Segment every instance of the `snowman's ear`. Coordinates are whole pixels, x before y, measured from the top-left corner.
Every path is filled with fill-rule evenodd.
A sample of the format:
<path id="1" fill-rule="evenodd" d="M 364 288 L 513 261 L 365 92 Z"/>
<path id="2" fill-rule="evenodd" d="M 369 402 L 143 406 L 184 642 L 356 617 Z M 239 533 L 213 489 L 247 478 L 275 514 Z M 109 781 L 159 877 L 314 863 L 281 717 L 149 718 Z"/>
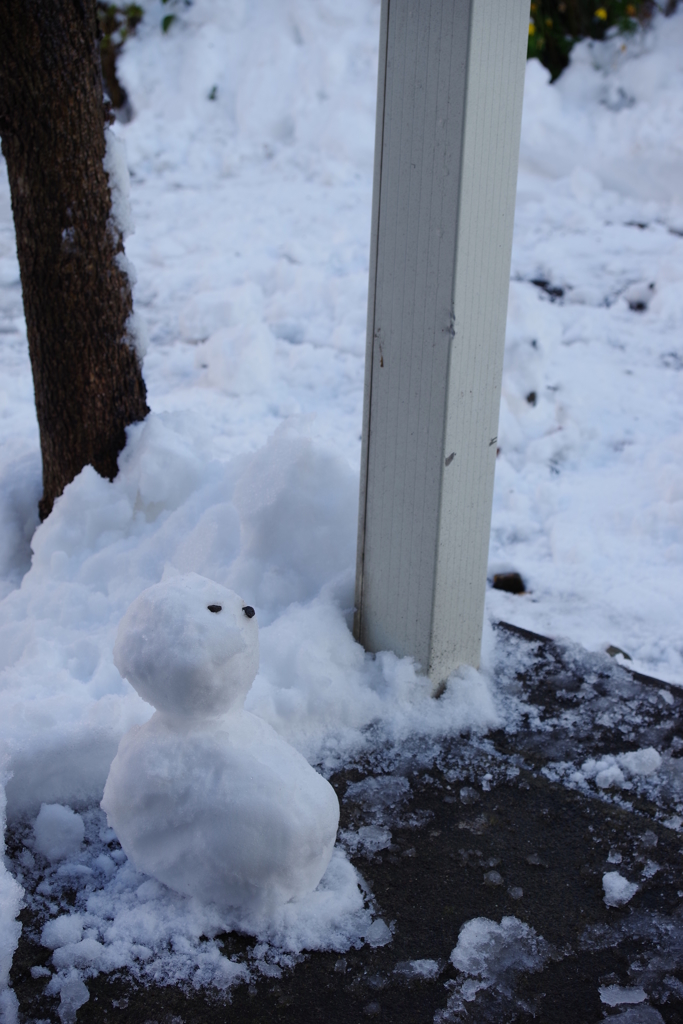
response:
<path id="1" fill-rule="evenodd" d="M 255 616 L 255 609 L 250 606 L 243 606 L 242 610 L 246 616 L 250 619 Z"/>

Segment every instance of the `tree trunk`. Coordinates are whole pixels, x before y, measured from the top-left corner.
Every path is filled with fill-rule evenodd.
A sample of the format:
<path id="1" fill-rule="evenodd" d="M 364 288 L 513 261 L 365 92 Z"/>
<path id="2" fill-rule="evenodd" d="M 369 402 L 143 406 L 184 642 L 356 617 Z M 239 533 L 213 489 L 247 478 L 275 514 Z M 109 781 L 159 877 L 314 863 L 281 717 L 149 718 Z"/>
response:
<path id="1" fill-rule="evenodd" d="M 87 463 L 103 476 L 113 479 L 117 472 L 117 457 L 125 443 L 125 426 L 146 416 L 146 391 L 128 320 L 132 312 L 131 284 L 124 267 L 122 233 L 113 221 L 109 180 L 103 166 L 108 115 L 104 104 L 96 32 L 95 0 L 0 0 L 0 133 L 9 176 L 43 464 L 43 496 L 39 505 L 41 518 L 48 516 L 55 500 Z"/>

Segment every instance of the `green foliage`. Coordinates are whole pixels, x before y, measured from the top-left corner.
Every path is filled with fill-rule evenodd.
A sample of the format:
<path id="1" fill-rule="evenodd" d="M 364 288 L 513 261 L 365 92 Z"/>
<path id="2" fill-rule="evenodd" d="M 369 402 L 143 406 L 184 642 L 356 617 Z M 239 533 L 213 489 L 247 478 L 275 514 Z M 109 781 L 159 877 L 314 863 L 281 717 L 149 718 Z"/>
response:
<path id="1" fill-rule="evenodd" d="M 133 33 L 143 16 L 143 9 L 135 3 L 120 5 L 97 1 L 97 14 L 100 33 L 100 46 L 103 51 L 113 48 L 119 51 L 128 36 Z"/>
<path id="2" fill-rule="evenodd" d="M 551 73 L 554 80 L 568 63 L 570 51 L 576 42 L 587 37 L 601 40 L 610 29 L 626 34 L 634 32 L 638 26 L 653 16 L 654 0 L 532 0 L 529 29 L 528 57 L 537 57 Z"/>
<path id="3" fill-rule="evenodd" d="M 124 108 L 127 99 L 125 91 L 118 81 L 116 74 L 116 60 L 126 39 L 133 33 L 143 17 L 143 9 L 136 3 L 118 5 L 97 0 L 96 7 L 99 32 L 102 72 L 105 86 L 113 107 L 118 110 Z"/>
<path id="4" fill-rule="evenodd" d="M 177 14 L 172 13 L 163 17 L 161 24 L 162 32 L 167 33 L 172 25 L 178 18 Z M 166 5 L 167 4 L 171 7 L 185 6 L 187 7 L 192 6 L 193 0 L 161 0 L 162 4 Z"/>

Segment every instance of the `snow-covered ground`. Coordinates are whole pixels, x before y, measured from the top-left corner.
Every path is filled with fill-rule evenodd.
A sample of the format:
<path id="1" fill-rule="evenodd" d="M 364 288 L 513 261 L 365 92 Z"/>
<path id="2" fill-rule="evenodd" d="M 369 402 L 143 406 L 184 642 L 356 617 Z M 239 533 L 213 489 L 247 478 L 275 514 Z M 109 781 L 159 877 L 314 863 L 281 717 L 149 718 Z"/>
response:
<path id="1" fill-rule="evenodd" d="M 152 415 L 132 429 L 113 484 L 86 468 L 39 527 L 40 459 L 8 187 L 0 180 L 0 728 L 6 758 L 8 815 L 32 823 L 43 802 L 83 809 L 92 862 L 77 852 L 53 868 L 56 888 L 75 870 L 99 880 L 88 914 L 57 949 L 87 943 L 62 955 L 60 982 L 78 1000 L 77 970 L 135 962 L 142 975 L 216 980 L 226 961 L 198 938 L 226 925 L 111 859 L 97 806 L 121 734 L 152 712 L 113 667 L 112 652 L 117 623 L 139 591 L 176 571 L 196 571 L 238 591 L 256 607 L 261 628 L 261 669 L 247 702 L 311 760 L 329 771 L 364 746 L 368 724 L 379 722 L 387 738 L 488 728 L 499 720 L 493 681 L 485 669 L 455 676 L 437 710 L 415 666 L 388 653 L 368 659 L 347 628 L 353 595 L 379 11 L 377 0 L 256 0 L 195 0 L 163 36 L 158 25 L 168 8 L 149 0 L 138 34 L 128 42 L 119 67 L 136 115 L 115 130 L 126 141 L 136 233 L 126 243 L 137 272 L 136 303 L 151 340 L 144 367 Z M 486 614 L 602 651 L 611 643 L 628 652 L 639 670 L 683 685 L 683 157 L 683 17 L 683 10 L 632 39 L 577 46 L 570 67 L 552 87 L 538 62 L 528 64 L 490 560 L 491 569 L 516 568 L 528 584 L 523 597 L 489 590 Z M 270 936 L 292 949 L 384 935 L 360 896 L 353 870 L 340 854 L 316 909 L 271 925 Z M 16 911 L 16 891 L 3 875 L 0 903 L 9 921 Z M 15 937 L 8 925 L 0 946 L 0 986 Z M 171 935 L 179 937 L 174 959 L 162 959 Z M 36 860 L 26 847 L 26 884 Z"/>

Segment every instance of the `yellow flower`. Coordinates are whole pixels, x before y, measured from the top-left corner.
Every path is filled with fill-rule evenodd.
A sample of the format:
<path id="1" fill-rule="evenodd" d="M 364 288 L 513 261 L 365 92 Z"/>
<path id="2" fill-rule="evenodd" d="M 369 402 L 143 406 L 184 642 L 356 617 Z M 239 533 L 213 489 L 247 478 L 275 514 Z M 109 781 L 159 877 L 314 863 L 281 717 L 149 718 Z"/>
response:
<path id="1" fill-rule="evenodd" d="M 535 24 L 532 22 L 530 22 L 528 32 L 529 36 L 533 36 L 535 34 L 536 30 Z"/>
<path id="2" fill-rule="evenodd" d="M 533 2 L 532 2 L 530 6 L 530 9 L 532 14 L 536 12 L 537 8 L 537 4 Z"/>
<path id="3" fill-rule="evenodd" d="M 632 17 L 636 17 L 636 8 L 634 4 L 628 4 L 626 8 L 626 12 L 627 16 Z"/>
<path id="4" fill-rule="evenodd" d="M 603 7 L 599 7 L 594 13 L 596 18 L 605 22 L 608 18 L 608 11 Z"/>

